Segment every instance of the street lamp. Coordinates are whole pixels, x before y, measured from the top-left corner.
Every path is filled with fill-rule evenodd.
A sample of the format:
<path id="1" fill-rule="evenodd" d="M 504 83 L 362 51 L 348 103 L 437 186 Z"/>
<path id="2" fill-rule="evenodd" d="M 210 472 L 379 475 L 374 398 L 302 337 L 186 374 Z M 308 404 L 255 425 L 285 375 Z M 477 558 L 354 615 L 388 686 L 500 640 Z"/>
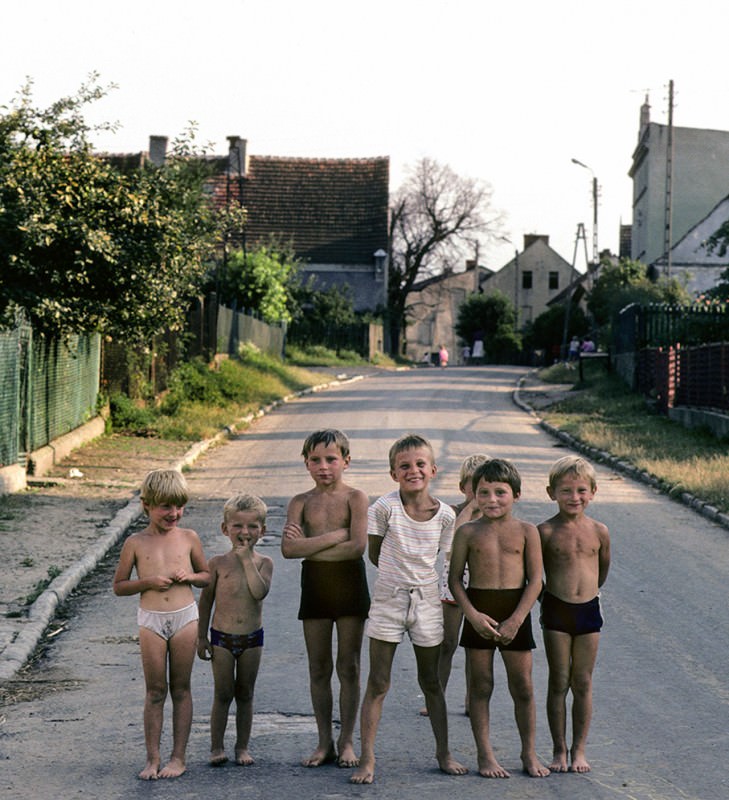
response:
<path id="1" fill-rule="evenodd" d="M 596 268 L 598 264 L 598 182 L 593 169 L 576 158 L 572 158 L 571 162 L 588 170 L 592 175 L 592 191 L 593 213 L 593 233 L 592 237 L 593 253 L 593 263 Z"/>

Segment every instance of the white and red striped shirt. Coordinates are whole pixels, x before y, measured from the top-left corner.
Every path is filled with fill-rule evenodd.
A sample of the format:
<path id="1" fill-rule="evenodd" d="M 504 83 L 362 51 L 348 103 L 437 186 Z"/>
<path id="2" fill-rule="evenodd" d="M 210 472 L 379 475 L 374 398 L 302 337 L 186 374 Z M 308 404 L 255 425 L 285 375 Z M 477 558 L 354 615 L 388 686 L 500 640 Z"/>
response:
<path id="1" fill-rule="evenodd" d="M 375 500 L 368 510 L 368 535 L 383 537 L 379 558 L 377 584 L 395 588 L 409 588 L 426 586 L 439 580 L 435 567 L 439 549 L 449 550 L 454 531 L 455 513 L 449 505 L 439 501 L 439 508 L 432 518 L 426 521 L 417 521 L 408 516 L 402 503 L 398 489 Z"/>

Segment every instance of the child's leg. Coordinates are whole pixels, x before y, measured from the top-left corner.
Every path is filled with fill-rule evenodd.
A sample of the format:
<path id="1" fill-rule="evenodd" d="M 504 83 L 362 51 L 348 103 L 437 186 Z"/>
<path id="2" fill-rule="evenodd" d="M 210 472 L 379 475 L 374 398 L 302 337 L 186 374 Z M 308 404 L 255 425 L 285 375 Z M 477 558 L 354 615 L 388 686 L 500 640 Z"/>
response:
<path id="1" fill-rule="evenodd" d="M 448 603 L 443 603 L 444 637 L 441 647 L 441 652 L 439 662 L 439 676 L 445 694 L 451 671 L 453 657 L 458 647 L 460 631 L 463 615 L 459 606 Z M 465 708 L 468 714 L 468 686 L 467 684 Z"/>
<path id="2" fill-rule="evenodd" d="M 337 745 L 338 765 L 342 767 L 356 767 L 359 762 L 354 751 L 353 738 L 357 712 L 360 700 L 360 659 L 364 624 L 364 620 L 356 617 L 344 617 L 337 620 L 337 673 L 340 684 L 340 694 L 339 701 L 341 724 L 340 733 Z"/>
<path id="3" fill-rule="evenodd" d="M 549 767 L 552 772 L 568 772 L 568 751 L 566 737 L 566 697 L 570 686 L 572 639 L 571 635 L 564 632 L 544 629 L 543 636 L 549 671 L 546 709 L 549 727 L 553 743 L 553 757 Z"/>
<path id="4" fill-rule="evenodd" d="M 303 624 L 304 634 L 308 658 L 311 698 L 318 731 L 318 745 L 312 755 L 302 761 L 302 766 L 317 767 L 336 759 L 332 731 L 332 708 L 333 704 L 331 684 L 331 679 L 333 671 L 332 642 L 333 621 L 328 619 L 304 619 Z"/>
<path id="5" fill-rule="evenodd" d="M 497 762 L 490 740 L 490 713 L 489 706 L 494 687 L 493 666 L 494 650 L 467 648 L 466 655 L 469 671 L 470 722 L 477 749 L 478 770 L 480 775 L 487 778 L 509 778 L 509 773 Z"/>
<path id="6" fill-rule="evenodd" d="M 197 631 L 197 623 L 195 620 L 179 630 L 168 642 L 169 654 L 169 676 L 170 694 L 173 706 L 173 747 L 170 760 L 158 775 L 162 778 L 170 778 L 180 776 L 185 770 L 185 755 L 192 722 L 192 699 L 190 679 L 196 651 Z"/>
<path id="7" fill-rule="evenodd" d="M 248 750 L 253 718 L 253 705 L 254 689 L 262 654 L 262 647 L 254 647 L 246 650 L 237 658 L 235 687 L 236 707 L 236 740 L 235 753 L 236 763 L 243 766 L 253 765 L 254 760 L 250 755 Z"/>
<path id="8" fill-rule="evenodd" d="M 424 647 L 414 646 L 416 659 L 419 685 L 424 694 L 427 709 L 436 743 L 436 756 L 440 769 L 447 774 L 456 775 L 464 774 L 467 770 L 451 756 L 448 743 L 447 711 L 444 692 L 440 680 L 438 671 L 440 654 L 440 645 L 432 647 Z"/>
<path id="9" fill-rule="evenodd" d="M 542 765 L 537 758 L 535 747 L 536 731 L 536 710 L 533 692 L 532 673 L 532 653 L 530 649 L 525 651 L 503 651 L 502 653 L 507 675 L 509 690 L 514 703 L 515 716 L 521 740 L 521 755 L 524 771 L 532 777 L 544 777 L 550 774 L 550 770 Z"/>
<path id="10" fill-rule="evenodd" d="M 147 628 L 139 627 L 139 634 L 141 657 L 145 683 L 144 728 L 147 759 L 145 767 L 139 774 L 140 779 L 153 780 L 159 778 L 160 758 L 160 742 L 164 711 L 164 705 L 168 690 L 167 679 L 167 641 Z"/>
<path id="11" fill-rule="evenodd" d="M 585 754 L 586 743 L 592 714 L 592 675 L 597 655 L 599 640 L 599 633 L 590 633 L 576 636 L 572 638 L 572 657 L 570 686 L 573 694 L 572 720 L 573 730 L 571 753 L 571 771 L 583 773 L 591 770 Z"/>
<path id="12" fill-rule="evenodd" d="M 360 716 L 361 753 L 359 766 L 351 776 L 350 782 L 358 784 L 370 784 L 374 781 L 375 759 L 374 746 L 385 697 L 390 687 L 392 663 L 398 644 L 370 638 L 369 654 L 370 668 Z"/>
<path id="13" fill-rule="evenodd" d="M 221 765 L 227 761 L 224 745 L 224 736 L 227 724 L 230 705 L 235 695 L 235 659 L 233 655 L 227 648 L 213 645 L 212 668 L 214 683 L 214 695 L 210 718 L 210 729 L 211 741 L 210 764 L 216 766 Z"/>

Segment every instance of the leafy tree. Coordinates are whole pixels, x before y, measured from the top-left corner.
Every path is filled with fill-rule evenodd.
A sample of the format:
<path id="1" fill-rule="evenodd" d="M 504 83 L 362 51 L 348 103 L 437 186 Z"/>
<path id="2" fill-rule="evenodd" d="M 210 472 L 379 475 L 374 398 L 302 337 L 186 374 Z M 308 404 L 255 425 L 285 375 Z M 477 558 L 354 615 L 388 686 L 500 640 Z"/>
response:
<path id="1" fill-rule="evenodd" d="M 503 293 L 496 291 L 486 295 L 471 293 L 459 308 L 455 331 L 462 340 L 471 344 L 477 337 L 483 340 L 485 353 L 489 360 L 502 363 L 511 359 L 521 348 L 521 339 L 514 331 L 515 311 L 512 303 Z"/>
<path id="2" fill-rule="evenodd" d="M 391 205 L 388 304 L 391 351 L 398 352 L 401 331 L 406 323 L 407 309 L 407 296 L 416 280 L 456 268 L 464 263 L 467 254 L 472 255 L 478 242 L 496 234 L 500 226 L 500 215 L 491 209 L 491 189 L 486 184 L 457 175 L 448 167 L 425 157 L 411 169 L 406 180 L 394 196 Z"/>
<path id="3" fill-rule="evenodd" d="M 310 282 L 297 288 L 295 296 L 298 309 L 290 333 L 291 341 L 304 346 L 313 345 L 326 345 L 337 351 L 351 348 L 352 326 L 359 321 L 355 312 L 351 288 L 347 285 L 341 286 L 334 285 L 325 290 L 315 290 Z"/>
<path id="4" fill-rule="evenodd" d="M 550 307 L 525 327 L 524 340 L 524 346 L 530 350 L 543 349 L 550 353 L 559 353 L 563 342 L 566 306 L 561 304 Z M 589 322 L 582 308 L 578 305 L 573 305 L 570 312 L 567 335 L 568 342 L 573 336 L 582 337 L 589 331 Z"/>
<path id="5" fill-rule="evenodd" d="M 269 323 L 290 322 L 292 318 L 292 291 L 297 277 L 298 263 L 291 248 L 273 240 L 267 245 L 262 245 L 248 253 L 238 249 L 229 256 L 223 281 L 221 287 L 221 296 L 225 302 L 234 302 L 238 305 L 260 313 L 263 320 Z"/>
<path id="6" fill-rule="evenodd" d="M 587 306 L 598 327 L 609 327 L 615 315 L 623 308 L 631 303 L 643 304 L 658 303 L 666 303 L 678 305 L 690 302 L 689 295 L 683 286 L 675 279 L 651 281 L 646 268 L 641 262 L 623 258 L 617 263 L 603 262 L 599 274 L 588 297 Z"/>
<path id="7" fill-rule="evenodd" d="M 725 303 L 729 302 L 729 267 L 720 274 L 718 283 L 702 294 L 703 298 L 698 298 L 697 302 L 702 302 L 707 298 L 712 301 L 721 303 Z"/>
<path id="8" fill-rule="evenodd" d="M 195 152 L 193 128 L 173 144 L 172 154 L 163 167 L 147 166 L 121 172 L 108 160 L 93 155 L 83 111 L 87 105 L 108 93 L 92 77 L 75 95 L 60 99 L 45 110 L 33 106 L 30 82 L 22 89 L 14 102 L 0 117 L 0 319 L 9 320 L 17 307 L 25 309 L 36 329 L 61 338 L 73 333 L 96 332 L 129 343 L 143 343 L 162 331 L 182 329 L 189 300 L 199 292 L 223 222 L 206 200 L 203 188 L 207 173 L 205 163 Z"/>

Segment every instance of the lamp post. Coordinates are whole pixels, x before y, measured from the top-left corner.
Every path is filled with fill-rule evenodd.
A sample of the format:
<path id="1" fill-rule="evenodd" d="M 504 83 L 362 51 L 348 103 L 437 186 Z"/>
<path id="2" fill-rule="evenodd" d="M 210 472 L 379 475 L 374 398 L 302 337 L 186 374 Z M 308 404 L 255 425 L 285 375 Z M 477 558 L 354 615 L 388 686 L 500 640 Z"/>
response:
<path id="1" fill-rule="evenodd" d="M 593 220 L 592 243 L 593 251 L 593 263 L 596 267 L 598 263 L 598 182 L 593 169 L 576 158 L 572 158 L 571 162 L 588 170 L 592 175 L 592 188 Z"/>

